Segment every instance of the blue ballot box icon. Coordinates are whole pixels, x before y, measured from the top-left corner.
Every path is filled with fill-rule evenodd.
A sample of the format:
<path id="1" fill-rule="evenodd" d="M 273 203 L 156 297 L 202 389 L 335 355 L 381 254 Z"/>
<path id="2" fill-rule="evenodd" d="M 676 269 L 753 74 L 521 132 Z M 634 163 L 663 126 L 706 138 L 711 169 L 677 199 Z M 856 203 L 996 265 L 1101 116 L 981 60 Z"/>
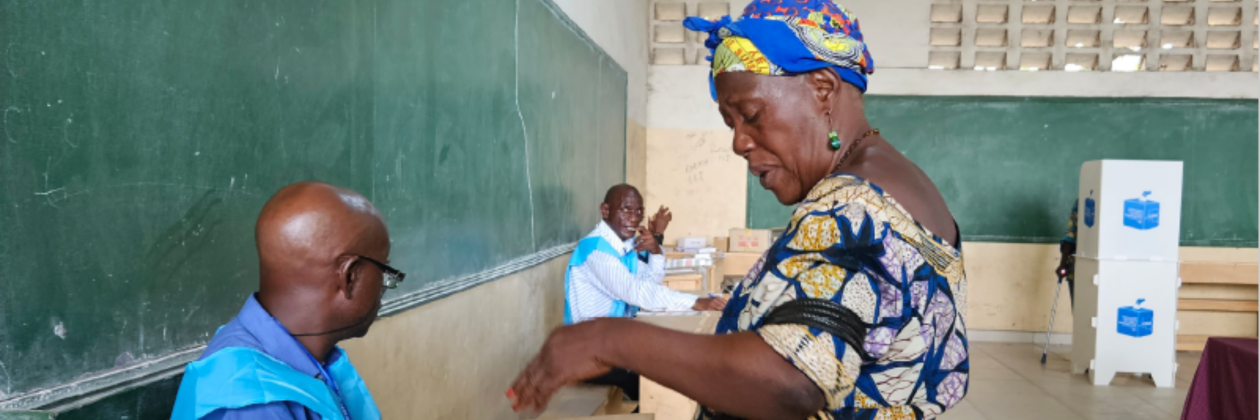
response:
<path id="1" fill-rule="evenodd" d="M 1153 330 L 1153 310 L 1139 307 L 1146 299 L 1138 299 L 1136 305 L 1132 306 L 1119 308 L 1117 320 L 1117 332 L 1121 334 L 1136 337 L 1143 337 L 1151 335 Z"/>
<path id="2" fill-rule="evenodd" d="M 1096 206 L 1096 202 L 1092 196 L 1093 190 L 1090 191 L 1090 196 L 1084 200 L 1084 222 L 1087 227 L 1091 228 L 1095 225 Z"/>
<path id="3" fill-rule="evenodd" d="M 1155 228 L 1159 225 L 1159 220 L 1160 206 L 1158 202 L 1146 199 L 1152 193 L 1149 191 L 1145 191 L 1142 197 L 1133 199 L 1125 200 L 1124 205 L 1124 225 L 1130 227 L 1140 230 L 1147 230 Z"/>

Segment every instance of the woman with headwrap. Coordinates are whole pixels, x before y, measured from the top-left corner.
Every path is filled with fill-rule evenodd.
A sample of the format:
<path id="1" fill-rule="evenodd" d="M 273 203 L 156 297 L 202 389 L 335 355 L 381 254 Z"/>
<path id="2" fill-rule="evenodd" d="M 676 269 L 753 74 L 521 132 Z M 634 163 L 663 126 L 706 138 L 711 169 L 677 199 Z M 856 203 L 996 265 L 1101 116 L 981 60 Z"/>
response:
<path id="1" fill-rule="evenodd" d="M 829 0 L 760 0 L 750 4 L 738 21 L 726 17 L 715 22 L 690 17 L 687 28 L 707 32 L 712 63 L 711 88 L 726 124 L 733 129 L 733 151 L 748 160 L 750 170 L 783 204 L 797 204 L 785 231 L 737 287 L 713 336 L 678 333 L 631 320 L 607 319 L 557 329 L 508 392 L 515 408 L 542 407 L 558 387 L 607 372 L 612 366 L 629 369 L 701 402 L 700 418 L 748 418 L 931 419 L 958 403 L 966 393 L 969 371 L 967 339 L 963 319 L 966 288 L 959 234 L 950 211 L 930 179 L 868 125 L 863 109 L 863 96 L 873 65 L 855 18 Z"/>

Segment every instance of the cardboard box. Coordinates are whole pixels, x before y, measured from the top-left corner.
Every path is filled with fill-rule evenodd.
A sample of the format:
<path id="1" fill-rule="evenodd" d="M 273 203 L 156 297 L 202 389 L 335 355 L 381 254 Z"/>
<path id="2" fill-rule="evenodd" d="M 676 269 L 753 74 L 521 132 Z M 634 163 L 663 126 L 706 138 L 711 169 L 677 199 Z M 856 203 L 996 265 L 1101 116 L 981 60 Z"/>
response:
<path id="1" fill-rule="evenodd" d="M 731 229 L 729 239 L 728 252 L 763 252 L 769 248 L 771 244 L 771 231 L 764 229 Z"/>
<path id="2" fill-rule="evenodd" d="M 678 239 L 678 248 L 689 249 L 695 249 L 702 248 L 706 247 L 706 241 L 704 237 L 683 237 Z"/>
<path id="3" fill-rule="evenodd" d="M 713 246 L 717 251 L 721 252 L 725 252 L 729 251 L 729 237 L 713 237 Z"/>

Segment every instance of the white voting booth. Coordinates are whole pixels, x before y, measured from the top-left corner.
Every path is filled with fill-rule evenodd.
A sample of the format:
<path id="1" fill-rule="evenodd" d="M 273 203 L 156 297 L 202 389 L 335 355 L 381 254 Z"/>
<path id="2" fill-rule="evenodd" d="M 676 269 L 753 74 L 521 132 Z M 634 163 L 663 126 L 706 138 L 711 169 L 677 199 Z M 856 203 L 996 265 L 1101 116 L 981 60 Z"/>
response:
<path id="1" fill-rule="evenodd" d="M 1082 166 L 1079 185 L 1072 363 L 1072 373 L 1090 372 L 1090 380 L 1096 385 L 1108 385 L 1118 372 L 1149 373 L 1158 387 L 1174 387 L 1177 297 L 1180 284 L 1178 260 L 1183 164 L 1177 161 L 1100 160 L 1087 162 Z"/>

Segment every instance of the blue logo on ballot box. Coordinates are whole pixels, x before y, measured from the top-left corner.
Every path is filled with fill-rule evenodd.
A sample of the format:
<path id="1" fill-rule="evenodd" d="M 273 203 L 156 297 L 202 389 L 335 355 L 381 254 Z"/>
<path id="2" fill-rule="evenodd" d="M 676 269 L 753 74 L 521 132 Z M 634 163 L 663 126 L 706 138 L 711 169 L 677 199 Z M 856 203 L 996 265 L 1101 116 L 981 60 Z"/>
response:
<path id="1" fill-rule="evenodd" d="M 1124 205 L 1124 225 L 1130 227 L 1140 230 L 1149 230 L 1159 226 L 1160 203 L 1146 199 L 1152 193 L 1146 190 L 1141 198 L 1137 198 L 1125 200 Z"/>
<path id="2" fill-rule="evenodd" d="M 1151 335 L 1153 330 L 1153 310 L 1139 307 L 1146 299 L 1138 299 L 1136 305 L 1132 306 L 1119 308 L 1117 322 L 1117 332 L 1121 334 L 1136 337 L 1143 337 Z"/>
<path id="3" fill-rule="evenodd" d="M 1084 222 L 1087 227 L 1091 228 L 1095 225 L 1096 205 L 1096 201 L 1092 198 L 1093 190 L 1090 191 L 1090 196 L 1084 200 Z"/>

